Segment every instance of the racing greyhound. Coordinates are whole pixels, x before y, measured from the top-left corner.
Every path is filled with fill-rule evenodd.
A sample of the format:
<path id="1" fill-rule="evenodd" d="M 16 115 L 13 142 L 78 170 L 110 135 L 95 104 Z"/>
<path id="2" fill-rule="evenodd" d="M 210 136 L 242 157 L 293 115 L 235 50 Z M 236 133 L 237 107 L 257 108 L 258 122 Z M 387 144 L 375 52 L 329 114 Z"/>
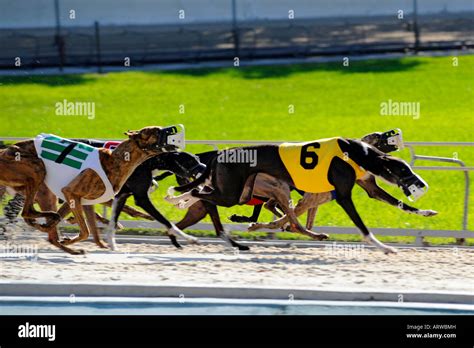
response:
<path id="1" fill-rule="evenodd" d="M 299 223 L 293 210 L 287 203 L 291 186 L 306 192 L 319 193 L 335 190 L 336 202 L 341 206 L 361 232 L 367 242 L 371 243 L 386 253 L 391 253 L 396 251 L 377 240 L 367 228 L 358 214 L 351 197 L 352 188 L 357 180 L 362 180 L 372 174 L 402 188 L 404 193 L 409 197 L 418 198 L 427 191 L 428 185 L 402 160 L 384 153 L 371 146 L 360 141 L 338 137 L 299 144 L 267 145 L 230 149 L 224 151 L 255 151 L 257 155 L 256 165 L 252 166 L 247 163 L 229 163 L 215 158 L 201 177 L 192 183 L 170 189 L 168 193 L 190 191 L 176 197 L 168 196 L 166 199 L 180 208 L 186 208 L 201 200 L 228 207 L 238 204 L 246 203 L 251 197 L 257 174 L 262 173 L 278 179 L 277 186 L 269 188 L 266 193 L 268 197 L 276 200 L 288 218 L 292 227 L 298 231 L 315 239 L 325 239 L 328 235 L 315 233 L 304 228 Z M 198 189 L 198 185 L 204 185 Z"/>

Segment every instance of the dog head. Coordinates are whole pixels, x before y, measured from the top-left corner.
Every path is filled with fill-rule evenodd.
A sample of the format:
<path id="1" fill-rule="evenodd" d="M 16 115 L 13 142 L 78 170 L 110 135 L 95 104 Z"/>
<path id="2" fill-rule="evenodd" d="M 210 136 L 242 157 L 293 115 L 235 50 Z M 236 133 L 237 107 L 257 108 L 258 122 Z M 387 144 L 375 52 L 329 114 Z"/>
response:
<path id="1" fill-rule="evenodd" d="M 177 151 L 180 147 L 184 146 L 184 127 L 182 127 L 183 131 L 179 133 L 176 126 L 167 127 L 149 126 L 150 127 L 145 127 L 137 131 L 128 131 L 123 133 L 136 143 L 139 148 L 148 153 L 158 154 L 164 152 L 173 151 Z"/>
<path id="2" fill-rule="evenodd" d="M 386 153 L 397 151 L 404 148 L 402 133 L 401 129 L 394 129 L 386 132 L 377 132 L 368 134 L 361 138 L 361 142 L 362 141 L 377 148 L 379 150 Z"/>
<path id="3" fill-rule="evenodd" d="M 409 165 L 404 161 L 398 158 L 388 155 L 383 155 L 379 156 L 380 162 L 381 160 L 380 176 L 388 182 L 395 185 L 399 186 L 410 201 L 415 201 L 427 192 L 429 186 L 420 176 L 413 172 Z"/>
<path id="4" fill-rule="evenodd" d="M 198 157 L 192 154 L 185 152 L 169 152 L 156 157 L 158 163 L 158 169 L 171 171 L 180 177 L 188 179 L 196 179 L 203 174 L 206 169 L 206 165 L 200 162 Z"/>

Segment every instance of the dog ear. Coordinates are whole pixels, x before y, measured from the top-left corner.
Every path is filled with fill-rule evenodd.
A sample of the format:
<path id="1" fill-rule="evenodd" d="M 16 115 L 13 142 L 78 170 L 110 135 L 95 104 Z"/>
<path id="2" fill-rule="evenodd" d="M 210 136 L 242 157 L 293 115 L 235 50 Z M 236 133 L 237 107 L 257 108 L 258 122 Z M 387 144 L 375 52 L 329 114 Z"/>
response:
<path id="1" fill-rule="evenodd" d="M 123 133 L 128 136 L 130 138 L 138 135 L 140 133 L 137 131 L 131 131 L 129 130 L 126 132 Z"/>

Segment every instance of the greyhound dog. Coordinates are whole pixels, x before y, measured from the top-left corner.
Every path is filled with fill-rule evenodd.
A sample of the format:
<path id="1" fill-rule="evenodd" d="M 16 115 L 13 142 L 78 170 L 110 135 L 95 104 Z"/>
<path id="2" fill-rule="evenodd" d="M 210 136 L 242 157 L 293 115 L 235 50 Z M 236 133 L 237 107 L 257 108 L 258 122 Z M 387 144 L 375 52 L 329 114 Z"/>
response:
<path id="1" fill-rule="evenodd" d="M 370 198 L 376 199 L 391 205 L 396 206 L 405 212 L 422 216 L 435 216 L 437 212 L 430 210 L 422 210 L 415 208 L 396 199 L 377 185 L 374 175 L 369 175 L 362 180 L 357 180 L 356 183 L 364 189 Z M 385 132 L 377 132 L 368 134 L 361 138 L 362 142 L 369 144 L 373 146 L 382 152 L 389 153 L 400 150 L 404 147 L 402 137 L 402 133 L 400 129 L 395 129 Z M 299 216 L 308 210 L 306 229 L 312 229 L 316 213 L 319 205 L 332 201 L 335 197 L 335 191 L 321 193 L 303 193 L 303 197 L 295 207 L 295 215 Z M 258 217 L 265 199 L 259 196 L 261 204 L 255 205 L 253 214 L 249 217 L 245 216 L 233 215 L 230 217 L 231 221 L 238 222 L 248 222 L 252 223 L 248 230 L 254 231 L 258 229 L 265 228 L 273 229 L 282 228 L 288 221 L 288 217 L 281 214 L 276 210 L 274 204 L 269 209 L 268 205 L 272 202 L 267 201 L 264 206 L 275 214 L 279 219 L 267 224 L 257 224 Z M 271 181 L 264 184 L 269 184 L 276 179 L 259 174 L 256 179 L 255 186 L 263 185 L 259 181 L 264 180 Z"/>
<path id="2" fill-rule="evenodd" d="M 138 131 L 129 131 L 125 133 L 129 138 L 121 143 L 113 152 L 107 149 L 99 149 L 95 151 L 92 147 L 50 135 L 40 135 L 34 140 L 24 141 L 8 147 L 0 152 L 0 184 L 11 187 L 25 196 L 25 200 L 22 216 L 28 224 L 48 233 L 48 240 L 53 244 L 63 250 L 72 254 L 83 254 L 84 250 L 74 250 L 65 246 L 85 239 L 89 236 L 90 230 L 97 235 L 95 223 L 87 225 L 84 219 L 83 214 L 95 222 L 95 218 L 91 204 L 100 203 L 110 200 L 115 193 L 119 191 L 135 168 L 147 159 L 158 154 L 177 149 L 176 145 L 170 143 L 169 139 L 175 140 L 176 127 L 146 127 Z M 58 212 L 48 211 L 38 212 L 34 210 L 33 205 L 36 194 L 44 181 L 55 195 L 61 197 L 65 202 Z M 75 218 L 80 227 L 80 234 L 72 239 L 59 240 L 56 225 L 70 210 L 73 212 Z M 48 177 L 61 181 L 69 182 L 65 186 L 58 184 L 53 189 L 54 183 L 48 181 Z M 60 178 L 58 174 L 69 171 L 71 174 L 75 168 L 78 175 Z M 47 220 L 45 224 L 38 224 L 33 220 L 44 216 Z M 48 164 L 52 170 L 47 171 Z M 57 169 L 63 164 L 62 170 Z M 96 167 L 82 167 L 91 165 Z"/>
<path id="3" fill-rule="evenodd" d="M 352 189 L 357 180 L 363 180 L 370 175 L 374 175 L 402 188 L 405 194 L 417 198 L 426 192 L 428 186 L 404 161 L 386 154 L 369 145 L 359 141 L 343 138 L 331 138 L 306 143 L 294 144 L 252 146 L 227 150 L 224 151 L 254 151 L 257 156 L 256 166 L 248 163 L 231 163 L 214 159 L 203 175 L 194 182 L 170 189 L 168 193 L 190 191 L 176 197 L 168 196 L 166 199 L 180 208 L 187 208 L 201 199 L 215 204 L 228 207 L 246 202 L 251 198 L 257 174 L 262 173 L 279 180 L 264 191 L 266 196 L 275 200 L 287 216 L 293 229 L 315 239 L 325 239 L 328 235 L 315 233 L 300 226 L 293 209 L 289 207 L 288 198 L 292 186 L 307 192 L 320 193 L 335 190 L 336 200 L 363 234 L 365 240 L 387 253 L 396 251 L 377 240 L 367 228 L 358 214 L 351 197 Z"/>
<path id="4" fill-rule="evenodd" d="M 203 164 L 199 162 L 198 157 L 189 153 L 181 152 L 167 152 L 151 158 L 147 160 L 137 167 L 127 180 L 113 201 L 109 201 L 101 204 L 112 206 L 112 216 L 110 221 L 95 213 L 96 219 L 107 225 L 107 240 L 109 247 L 113 250 L 117 249 L 114 236 L 115 229 L 122 228 L 118 222 L 119 214 L 123 211 L 133 217 L 144 218 L 148 220 L 156 220 L 165 226 L 173 244 L 179 248 L 181 247 L 177 241 L 176 236 L 183 232 L 167 219 L 154 207 L 149 198 L 149 193 L 154 181 L 152 174 L 153 170 L 167 170 L 166 174 L 155 178 L 159 180 L 166 175 L 174 174 L 178 177 L 189 180 L 194 179 L 207 168 Z M 22 195 L 17 193 L 12 200 L 10 200 L 4 208 L 5 215 L 9 221 L 13 223 L 23 206 L 24 198 Z M 55 202 L 55 196 L 51 199 L 52 192 L 43 190 L 37 193 L 36 200 L 40 206 L 55 210 L 57 205 L 55 203 L 52 207 L 50 203 Z M 144 214 L 131 207 L 125 205 L 127 198 L 132 195 L 135 197 L 135 203 L 150 214 Z M 77 139 L 79 141 L 90 144 L 95 147 L 104 147 L 109 144 L 100 141 Z M 75 218 L 71 217 L 67 221 L 72 224 L 76 222 Z M 94 235 L 94 241 L 99 240 L 98 236 Z M 114 148 L 120 143 L 115 142 Z"/>

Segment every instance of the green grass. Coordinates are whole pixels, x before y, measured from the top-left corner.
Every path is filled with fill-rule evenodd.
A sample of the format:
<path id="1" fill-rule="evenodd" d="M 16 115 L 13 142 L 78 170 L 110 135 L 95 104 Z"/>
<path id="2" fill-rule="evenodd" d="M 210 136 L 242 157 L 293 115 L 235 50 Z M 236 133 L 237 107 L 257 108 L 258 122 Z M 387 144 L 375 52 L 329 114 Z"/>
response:
<path id="1" fill-rule="evenodd" d="M 124 131 L 150 125 L 166 125 L 180 123 L 186 125 L 187 139 L 241 140 L 245 139 L 303 141 L 338 135 L 350 137 L 359 137 L 367 133 L 397 127 L 403 129 L 405 141 L 473 141 L 474 117 L 474 56 L 459 56 L 459 66 L 453 67 L 451 57 L 427 58 L 411 58 L 352 62 L 349 68 L 337 63 L 261 67 L 118 73 L 53 76 L 0 77 L 0 135 L 32 137 L 40 132 L 50 132 L 66 137 L 123 138 Z M 430 184 L 430 192 L 414 206 L 440 211 L 438 217 L 426 218 L 405 214 L 396 209 L 367 198 L 365 193 L 357 187 L 354 191 L 354 201 L 368 227 L 388 227 L 422 229 L 460 229 L 463 205 L 464 178 L 462 172 L 420 171 L 421 176 Z M 420 102 L 421 114 L 419 120 L 406 116 L 380 116 L 380 103 L 390 100 L 397 101 Z M 96 117 L 90 120 L 83 116 L 56 116 L 55 103 L 64 101 L 95 101 Z M 341 226 L 352 226 L 351 221 L 334 202 L 319 208 L 317 220 L 318 225 Z M 442 148 L 418 147 L 418 154 L 451 157 L 455 153 L 470 166 L 474 166 L 474 149 L 457 147 Z M 160 189 L 152 194 L 153 199 L 167 217 L 176 220 L 185 214 L 162 200 L 167 187 L 174 184 L 174 180 L 169 178 L 162 182 Z M 250 213 L 251 207 L 243 206 L 229 209 L 219 208 L 223 222 L 228 222 L 226 217 L 233 213 Z M 405 198 L 400 190 L 381 184 L 398 198 Z M 187 150 L 194 152 L 209 150 L 210 146 L 189 146 Z M 473 230 L 472 208 L 474 200 L 471 196 L 469 229 Z M 408 149 L 396 154 L 408 160 Z M 263 213 L 261 221 L 272 219 L 269 213 Z M 185 105 L 185 114 L 179 114 L 179 105 Z M 431 162 L 417 162 L 417 165 L 437 165 Z M 290 114 L 287 107 L 294 105 L 295 113 Z"/>

